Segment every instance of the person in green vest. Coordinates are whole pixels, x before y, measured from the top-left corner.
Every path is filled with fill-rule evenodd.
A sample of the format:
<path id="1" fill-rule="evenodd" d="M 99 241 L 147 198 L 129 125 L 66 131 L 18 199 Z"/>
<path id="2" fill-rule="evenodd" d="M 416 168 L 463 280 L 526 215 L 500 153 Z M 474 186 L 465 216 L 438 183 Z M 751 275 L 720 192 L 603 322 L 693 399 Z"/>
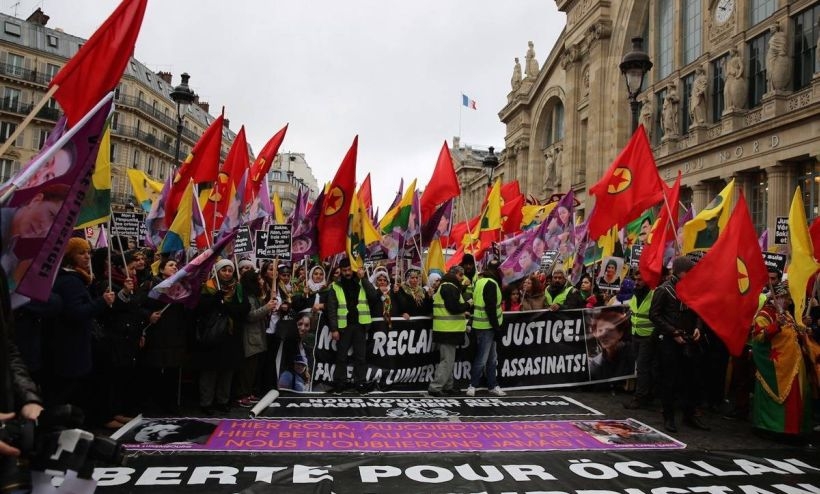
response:
<path id="1" fill-rule="evenodd" d="M 469 300 L 473 298 L 474 284 L 476 280 L 477 274 L 474 256 L 471 254 L 465 254 L 462 259 L 461 263 L 459 265 L 463 268 L 464 274 L 461 284 L 462 289 L 465 300 Z"/>
<path id="2" fill-rule="evenodd" d="M 461 292 L 462 283 L 464 278 L 464 269 L 460 266 L 452 266 L 444 276 L 438 290 L 433 296 L 433 341 L 438 349 L 440 359 L 435 369 L 434 376 L 428 387 L 428 394 L 437 397 L 454 394 L 453 386 L 454 380 L 453 372 L 457 347 L 463 344 L 467 326 L 467 320 L 471 307 L 463 298 Z"/>
<path id="3" fill-rule="evenodd" d="M 475 335 L 477 348 L 472 364 L 470 384 L 466 391 L 466 396 L 475 396 L 475 389 L 479 385 L 482 375 L 486 374 L 487 384 L 490 394 L 497 396 L 506 396 L 505 392 L 501 389 L 497 382 L 496 372 L 497 368 L 497 356 L 495 339 L 496 335 L 502 328 L 503 317 L 502 308 L 500 263 L 496 260 L 491 260 L 480 275 L 475 285 L 474 292 L 474 307 L 472 328 Z"/>
<path id="4" fill-rule="evenodd" d="M 367 393 L 366 372 L 366 350 L 367 330 L 372 320 L 368 301 L 374 301 L 380 296 L 365 275 L 363 267 L 354 275 L 349 259 L 345 257 L 339 263 L 341 270 L 341 278 L 331 284 L 327 304 L 328 326 L 333 340 L 337 342 L 337 351 L 332 386 L 329 391 L 334 394 L 342 394 L 347 380 L 347 357 L 349 349 L 353 348 L 353 380 L 357 391 L 361 394 Z"/>
<path id="5" fill-rule="evenodd" d="M 648 406 L 652 398 L 653 382 L 660 378 L 657 374 L 659 367 L 656 363 L 656 343 L 655 328 L 649 317 L 649 311 L 654 293 L 644 281 L 639 270 L 635 270 L 633 277 L 635 287 L 631 299 L 627 302 L 631 312 L 632 339 L 633 351 L 636 357 L 636 386 L 632 400 L 623 406 L 627 409 L 639 409 Z"/>
<path id="6" fill-rule="evenodd" d="M 551 281 L 545 292 L 545 302 L 548 309 L 553 311 L 584 308 L 585 302 L 581 297 L 578 290 L 569 283 L 566 277 L 566 273 L 563 268 L 557 267 L 553 270 Z"/>

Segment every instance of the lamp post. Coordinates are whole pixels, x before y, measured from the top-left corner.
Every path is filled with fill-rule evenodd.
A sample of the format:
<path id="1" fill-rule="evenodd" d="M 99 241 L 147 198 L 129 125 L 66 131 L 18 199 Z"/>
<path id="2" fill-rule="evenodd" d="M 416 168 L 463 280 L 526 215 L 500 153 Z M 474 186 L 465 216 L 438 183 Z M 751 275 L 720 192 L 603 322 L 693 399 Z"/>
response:
<path id="1" fill-rule="evenodd" d="M 179 167 L 180 161 L 180 146 L 183 127 L 184 108 L 195 100 L 195 94 L 189 87 L 188 82 L 190 77 L 188 73 L 181 73 L 181 83 L 172 90 L 170 96 L 177 106 L 177 129 L 175 148 L 175 165 Z"/>
<path id="2" fill-rule="evenodd" d="M 495 168 L 498 166 L 499 162 L 498 158 L 494 153 L 494 147 L 490 146 L 488 150 L 489 154 L 483 159 L 482 164 L 483 168 L 484 168 L 488 178 L 488 187 L 491 187 Z"/>
<path id="3" fill-rule="evenodd" d="M 646 75 L 653 65 L 648 55 L 643 49 L 643 37 L 632 37 L 632 49 L 624 55 L 619 66 L 626 82 L 632 117 L 632 134 L 637 130 L 641 103 L 636 99 L 641 90 Z"/>

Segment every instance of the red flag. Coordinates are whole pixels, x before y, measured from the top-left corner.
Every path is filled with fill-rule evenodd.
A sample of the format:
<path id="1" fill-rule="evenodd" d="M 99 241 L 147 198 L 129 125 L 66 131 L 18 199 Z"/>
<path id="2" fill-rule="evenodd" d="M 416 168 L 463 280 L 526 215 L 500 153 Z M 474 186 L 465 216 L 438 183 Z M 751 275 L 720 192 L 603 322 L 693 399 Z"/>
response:
<path id="1" fill-rule="evenodd" d="M 639 268 L 642 278 L 650 288 L 655 289 L 660 283 L 663 266 L 664 254 L 667 241 L 674 233 L 677 223 L 676 219 L 678 214 L 678 205 L 680 193 L 681 175 L 679 171 L 677 179 L 672 188 L 664 187 L 666 194 L 666 201 L 661 207 L 661 213 L 652 228 L 648 237 L 648 241 L 641 254 L 639 262 Z M 670 204 L 668 209 L 666 203 Z"/>
<path id="2" fill-rule="evenodd" d="M 639 216 L 645 210 L 662 199 L 663 189 L 663 181 L 659 176 L 649 143 L 643 126 L 639 126 L 627 145 L 613 162 L 601 180 L 588 191 L 597 198 L 595 207 L 589 219 L 589 238 L 597 238 L 605 234 L 615 225 L 625 225 Z"/>
<path id="3" fill-rule="evenodd" d="M 279 148 L 284 140 L 289 124 L 286 124 L 283 128 L 278 131 L 265 145 L 260 152 L 258 156 L 251 166 L 249 178 L 255 185 L 254 196 L 258 194 L 259 187 L 262 181 L 270 169 L 274 161 Z"/>
<path id="4" fill-rule="evenodd" d="M 214 231 L 219 229 L 230 204 L 230 199 L 238 189 L 237 185 L 249 163 L 247 140 L 244 125 L 239 131 L 231 147 L 214 184 L 203 211 L 206 228 L 206 234 L 210 235 Z"/>
<path id="5" fill-rule="evenodd" d="M 814 259 L 820 259 L 820 217 L 815 219 L 812 223 L 809 228 L 809 232 L 811 240 L 813 247 Z"/>
<path id="6" fill-rule="evenodd" d="M 352 196 L 355 192 L 355 183 L 358 136 L 356 136 L 349 150 L 343 160 L 324 198 L 318 222 L 319 240 L 319 256 L 323 259 L 335 254 L 345 251 L 348 227 L 348 217 Z"/>
<path id="7" fill-rule="evenodd" d="M 372 200 L 371 177 L 369 172 L 359 188 L 358 195 L 360 200 L 365 211 L 367 212 L 368 216 L 372 218 Z"/>
<path id="8" fill-rule="evenodd" d="M 218 176 L 224 116 L 224 108 L 222 112 L 211 124 L 202 135 L 188 156 L 176 171 L 168 199 L 165 218 L 165 224 L 169 227 L 175 215 L 188 181 L 193 179 L 194 183 L 213 182 L 217 180 Z"/>
<path id="9" fill-rule="evenodd" d="M 505 203 L 514 200 L 522 195 L 520 190 L 520 186 L 518 180 L 513 180 L 513 181 L 502 184 L 500 192 L 502 199 Z"/>
<path id="10" fill-rule="evenodd" d="M 134 52 L 134 48 L 141 26 L 146 6 L 148 0 L 123 0 L 121 4 L 82 46 L 79 50 L 57 74 L 50 83 L 50 87 L 58 86 L 54 96 L 66 114 L 68 123 L 72 126 L 84 116 L 108 92 L 114 89 L 119 82 L 127 63 Z"/>
<path id="11" fill-rule="evenodd" d="M 681 301 L 688 305 L 710 326 L 726 345 L 732 355 L 739 356 L 747 340 L 749 328 L 758 309 L 759 295 L 768 280 L 767 272 L 754 228 L 742 191 L 729 221 L 716 242 L 701 260 L 686 275 L 677 285 L 677 294 Z"/>
<path id="12" fill-rule="evenodd" d="M 432 215 L 437 206 L 452 198 L 457 197 L 460 193 L 460 186 L 455 172 L 451 155 L 446 140 L 441 149 L 432 177 L 423 192 L 420 201 L 421 217 L 425 219 Z"/>
<path id="13" fill-rule="evenodd" d="M 504 204 L 501 209 L 502 223 L 502 231 L 505 233 L 516 233 L 521 231 L 521 224 L 523 217 L 522 208 L 524 205 L 525 199 L 523 195 L 519 194 L 517 197 L 509 199 L 504 199 Z M 503 196 L 503 186 L 502 188 L 502 198 Z"/>

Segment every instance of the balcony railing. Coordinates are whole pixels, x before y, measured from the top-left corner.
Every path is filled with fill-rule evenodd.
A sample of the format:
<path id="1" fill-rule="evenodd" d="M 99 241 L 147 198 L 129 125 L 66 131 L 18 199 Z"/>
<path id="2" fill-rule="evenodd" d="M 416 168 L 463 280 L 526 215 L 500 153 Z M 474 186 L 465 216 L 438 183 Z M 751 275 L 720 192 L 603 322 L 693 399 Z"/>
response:
<path id="1" fill-rule="evenodd" d="M 0 110 L 21 115 L 28 115 L 32 110 L 34 106 L 34 103 L 24 103 L 18 98 L 7 97 L 0 99 Z M 43 107 L 37 114 L 35 118 L 56 122 L 62 113 L 58 110 L 54 108 Z"/>
<path id="2" fill-rule="evenodd" d="M 54 76 L 14 65 L 3 63 L 0 66 L 0 74 L 20 80 L 46 86 L 50 83 Z"/>
<path id="3" fill-rule="evenodd" d="M 175 134 L 177 126 L 177 120 L 158 110 L 143 100 L 136 97 L 121 94 L 115 101 L 115 104 L 118 105 L 137 109 L 153 119 L 164 125 Z M 191 142 L 196 142 L 200 137 L 187 128 L 183 128 L 182 133 L 183 137 Z"/>
<path id="4" fill-rule="evenodd" d="M 151 147 L 167 154 L 173 160 L 175 156 L 175 144 L 166 142 L 151 134 L 138 129 L 132 126 L 119 125 L 115 128 L 112 128 L 112 134 L 135 139 Z"/>

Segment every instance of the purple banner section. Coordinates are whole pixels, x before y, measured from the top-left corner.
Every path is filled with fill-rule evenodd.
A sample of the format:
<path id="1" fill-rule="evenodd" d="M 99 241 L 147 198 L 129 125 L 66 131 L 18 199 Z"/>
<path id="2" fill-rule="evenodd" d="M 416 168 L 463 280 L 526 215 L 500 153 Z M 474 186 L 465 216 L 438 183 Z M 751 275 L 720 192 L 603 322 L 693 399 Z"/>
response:
<path id="1" fill-rule="evenodd" d="M 491 452 L 508 451 L 597 450 L 630 449 L 681 449 L 686 445 L 635 420 L 537 421 L 507 422 L 403 422 L 252 420 L 220 420 L 217 424 L 209 423 L 212 432 L 207 436 L 185 438 L 181 436 L 173 437 L 176 431 L 168 432 L 173 419 L 145 419 L 140 423 L 131 423 L 128 430 L 118 435 L 128 450 L 162 450 L 272 452 L 380 452 L 403 453 L 434 452 L 441 453 L 475 451 Z M 186 423 L 195 419 L 178 419 Z"/>

